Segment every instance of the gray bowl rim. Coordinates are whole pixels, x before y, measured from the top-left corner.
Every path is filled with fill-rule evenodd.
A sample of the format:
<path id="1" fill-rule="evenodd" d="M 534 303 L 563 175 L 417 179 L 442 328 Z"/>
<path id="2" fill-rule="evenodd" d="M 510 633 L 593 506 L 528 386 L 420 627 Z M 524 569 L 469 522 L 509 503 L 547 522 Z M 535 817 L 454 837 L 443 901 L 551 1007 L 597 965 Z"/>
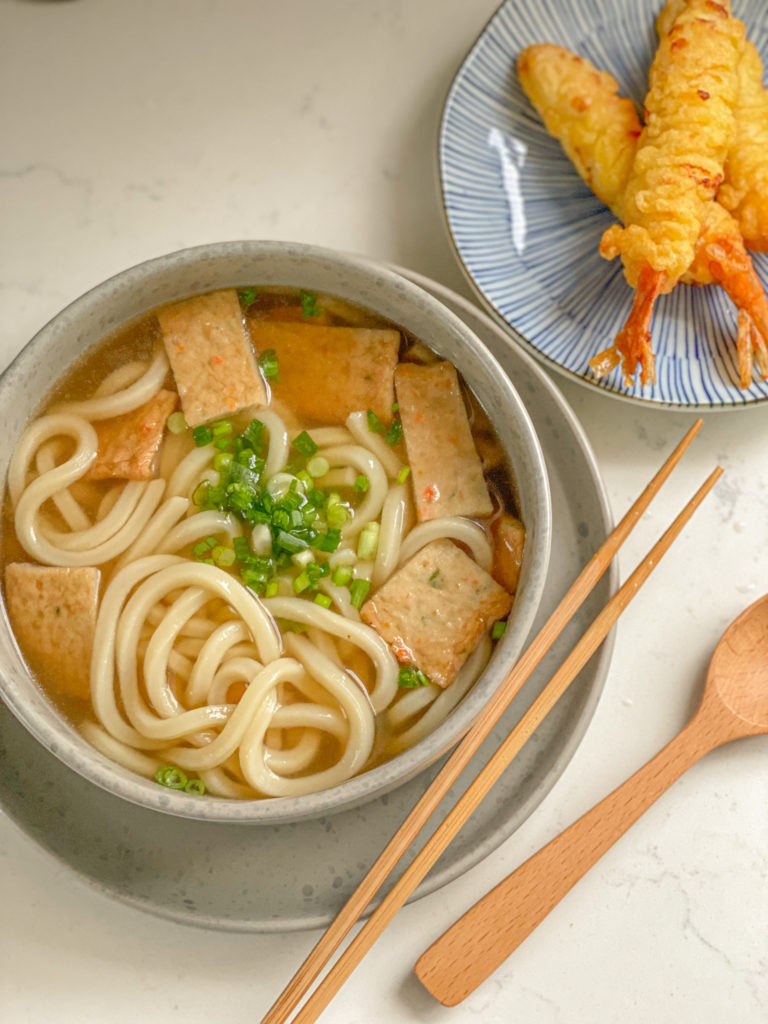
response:
<path id="1" fill-rule="evenodd" d="M 365 257 L 315 245 L 274 240 L 240 240 L 196 245 L 145 260 L 102 280 L 59 311 L 26 343 L 0 376 L 0 409 L 18 381 L 24 379 L 38 348 L 46 343 L 61 321 L 98 308 L 102 293 L 118 285 L 126 289 L 176 266 L 241 256 L 291 256 L 324 260 L 354 273 L 374 274 L 388 288 L 395 286 L 410 300 L 418 303 L 468 341 L 475 359 L 496 378 L 526 440 L 526 452 L 536 468 L 535 512 L 536 538 L 527 555 L 527 584 L 512 610 L 516 619 L 497 647 L 494 659 L 468 694 L 441 725 L 421 741 L 394 758 L 332 788 L 302 796 L 238 801 L 206 795 L 205 799 L 162 788 L 116 764 L 91 747 L 57 711 L 50 724 L 29 708 L 23 696 L 0 670 L 0 698 L 34 738 L 65 765 L 104 790 L 130 802 L 163 813 L 202 821 L 274 825 L 331 814 L 373 800 L 422 772 L 460 741 L 469 729 L 523 649 L 543 593 L 551 545 L 551 499 L 545 461 L 534 427 L 519 395 L 497 360 L 464 322 L 437 299 L 387 265 Z M 2 614 L 8 621 L 3 597 Z M 154 301 L 145 311 L 158 306 Z"/>

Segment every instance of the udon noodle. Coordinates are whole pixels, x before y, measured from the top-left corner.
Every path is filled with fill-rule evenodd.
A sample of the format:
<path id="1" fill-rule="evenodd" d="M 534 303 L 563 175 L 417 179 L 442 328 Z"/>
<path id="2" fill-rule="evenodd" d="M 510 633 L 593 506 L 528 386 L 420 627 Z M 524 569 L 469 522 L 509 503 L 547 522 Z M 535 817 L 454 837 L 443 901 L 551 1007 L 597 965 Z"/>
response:
<path id="1" fill-rule="evenodd" d="M 510 579 L 510 523 L 518 532 L 517 569 L 524 531 L 514 516 L 513 491 L 501 448 L 477 401 L 462 387 L 461 400 L 488 505 L 473 514 L 426 514 L 419 502 L 435 483 L 422 490 L 416 424 L 410 431 L 404 397 L 410 379 L 400 368 L 447 366 L 413 338 L 397 333 L 392 365 L 402 377 L 390 408 L 335 410 L 329 423 L 317 414 L 318 394 L 303 408 L 306 381 L 291 386 L 291 353 L 279 332 L 314 332 L 313 347 L 342 329 L 344 343 L 393 334 L 393 326 L 330 296 L 310 296 L 287 288 L 240 292 L 243 325 L 256 347 L 262 398 L 189 426 L 193 399 L 185 388 L 162 310 L 107 341 L 60 385 L 46 409 L 28 425 L 16 445 L 8 471 L 4 547 L 6 602 L 20 646 L 41 682 L 91 744 L 119 765 L 172 787 L 233 798 L 298 796 L 335 786 L 417 742 L 443 722 L 480 675 L 503 628 L 517 579 Z M 431 669 L 430 652 L 466 619 L 471 638 L 442 678 L 441 652 Z M 435 610 L 408 589 L 409 573 L 429 563 Z M 157 434 L 149 471 L 126 471 L 151 428 Z M 422 633 L 390 625 L 387 603 L 389 593 L 411 622 L 424 621 Z M 67 618 L 66 646 L 56 649 L 46 617 Z M 102 466 L 117 436 L 125 449 L 112 468 Z M 145 411 L 166 402 L 159 425 Z M 77 587 L 93 586 L 92 608 Z M 210 359 L 230 358 L 223 341 Z M 259 343 L 260 332 L 277 343 L 266 351 Z"/>

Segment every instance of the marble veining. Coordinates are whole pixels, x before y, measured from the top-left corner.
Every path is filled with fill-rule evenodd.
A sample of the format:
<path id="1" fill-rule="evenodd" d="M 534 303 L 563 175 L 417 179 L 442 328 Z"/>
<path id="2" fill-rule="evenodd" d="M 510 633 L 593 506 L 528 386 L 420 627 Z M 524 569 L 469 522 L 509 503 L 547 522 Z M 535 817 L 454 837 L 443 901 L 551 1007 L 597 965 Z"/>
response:
<path id="1" fill-rule="evenodd" d="M 437 128 L 444 95 L 462 60 L 496 6 L 496 0 L 411 0 L 407 3 L 231 0 L 134 0 L 130 3 L 4 1 L 0 9 L 0 362 L 5 365 L 51 316 L 98 281 L 147 258 L 206 241 L 275 237 L 334 247 L 405 265 L 469 295 L 442 225 L 435 171 Z M 675 734 L 697 703 L 711 650 L 728 621 L 768 588 L 768 408 L 707 417 L 704 430 L 619 557 L 623 578 L 718 461 L 727 473 L 620 622 L 611 669 L 593 721 L 569 766 L 522 828 L 460 878 L 402 911 L 323 1017 L 330 1024 L 681 1024 L 764 1024 L 768 1017 L 768 738 L 744 740 L 711 753 L 681 779 L 583 880 L 488 983 L 456 1009 L 439 1007 L 410 974 L 424 947 L 490 887 L 628 776 Z M 126 1024 L 156 1018 L 193 1024 L 258 1020 L 318 934 L 245 935 L 189 928 L 119 903 L 84 883 L 0 816 L 0 1014 L 4 1024 Z M 637 408 L 558 380 L 594 447 L 615 515 L 621 515 L 692 421 L 691 414 Z M 233 902 L 258 892 L 257 880 L 238 885 Z M 120 833 L 113 847 L 124 858 L 130 846 Z M 348 871 L 336 857 L 331 886 Z"/>

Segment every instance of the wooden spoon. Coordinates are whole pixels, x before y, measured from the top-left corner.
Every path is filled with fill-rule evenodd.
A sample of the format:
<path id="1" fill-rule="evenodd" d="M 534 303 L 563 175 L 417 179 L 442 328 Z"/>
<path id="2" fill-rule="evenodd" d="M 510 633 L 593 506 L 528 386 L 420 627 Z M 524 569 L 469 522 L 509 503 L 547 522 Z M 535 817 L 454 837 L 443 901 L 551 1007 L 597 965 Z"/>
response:
<path id="1" fill-rule="evenodd" d="M 768 733 L 768 594 L 746 609 L 725 631 L 713 653 L 699 710 L 681 732 L 641 769 L 506 878 L 458 920 L 416 962 L 415 973 L 430 992 L 444 1005 L 457 1005 L 482 982 L 513 952 L 585 873 L 664 792 L 705 753 L 733 739 Z"/>

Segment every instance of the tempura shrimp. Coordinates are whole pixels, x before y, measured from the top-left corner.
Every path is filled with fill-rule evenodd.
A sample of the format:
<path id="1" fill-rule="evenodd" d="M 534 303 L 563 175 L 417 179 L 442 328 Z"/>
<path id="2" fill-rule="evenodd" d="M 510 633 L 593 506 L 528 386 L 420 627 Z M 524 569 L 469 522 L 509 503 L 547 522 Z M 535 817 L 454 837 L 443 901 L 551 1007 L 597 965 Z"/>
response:
<path id="1" fill-rule="evenodd" d="M 768 251 L 768 93 L 762 83 L 763 68 L 759 54 L 752 42 L 745 41 L 738 69 L 739 93 L 734 136 L 725 165 L 725 181 L 719 193 L 720 202 L 737 219 L 746 245 L 753 250 Z"/>
<path id="2" fill-rule="evenodd" d="M 723 179 L 723 168 L 732 134 L 738 84 L 736 70 L 743 40 L 743 25 L 731 17 L 728 8 L 711 0 L 689 0 L 661 40 L 649 74 L 649 89 L 645 105 L 646 121 L 638 145 L 624 200 L 625 228 L 615 225 L 604 234 L 600 253 L 609 259 L 621 254 L 626 278 L 636 288 L 642 274 L 644 290 L 612 348 L 600 354 L 592 364 L 599 372 L 621 360 L 626 381 L 631 381 L 639 365 L 642 385 L 655 382 L 655 367 L 647 323 L 655 295 L 672 290 L 693 262 L 696 244 L 707 211 Z"/>
<path id="3" fill-rule="evenodd" d="M 528 48 L 519 55 L 517 67 L 521 85 L 552 135 L 559 140 L 582 178 L 619 219 L 623 220 L 623 201 L 642 126 L 631 101 L 617 95 L 618 85 L 609 73 L 596 69 L 591 62 L 553 44 L 540 44 Z M 768 304 L 734 219 L 716 202 L 709 205 L 694 251 L 694 260 L 680 281 L 698 284 L 720 284 L 739 308 L 739 372 L 741 387 L 750 386 L 753 354 L 764 377 L 768 375 Z M 651 311 L 659 289 L 659 280 L 651 274 L 640 274 L 634 306 L 623 332 L 622 346 L 639 360 L 648 341 Z M 621 358 L 613 348 L 591 362 L 598 376 L 609 372 Z"/>

